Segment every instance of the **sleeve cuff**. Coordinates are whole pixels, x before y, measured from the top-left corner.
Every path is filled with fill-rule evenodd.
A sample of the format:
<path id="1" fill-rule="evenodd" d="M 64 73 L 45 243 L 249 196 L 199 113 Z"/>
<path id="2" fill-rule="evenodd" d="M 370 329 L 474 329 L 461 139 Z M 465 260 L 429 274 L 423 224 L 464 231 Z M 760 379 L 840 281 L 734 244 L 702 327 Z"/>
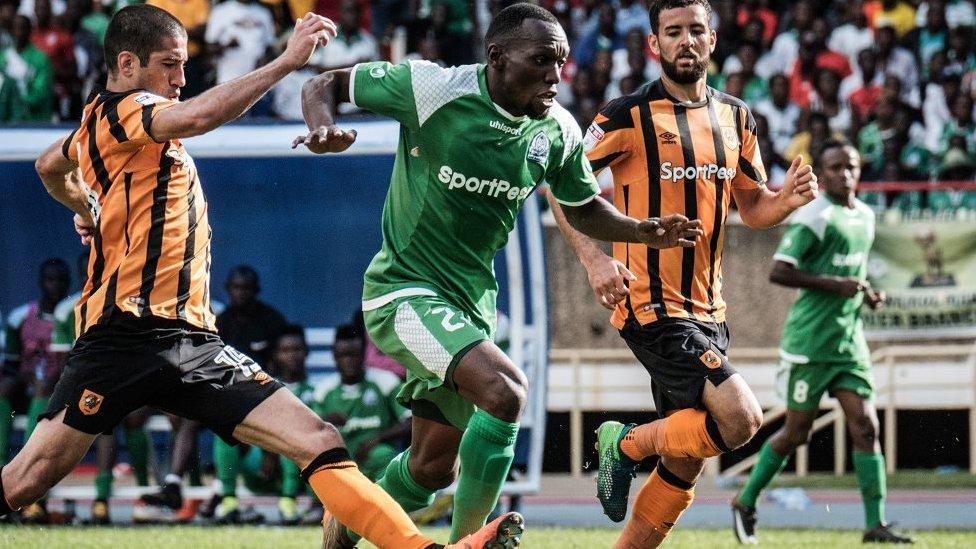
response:
<path id="1" fill-rule="evenodd" d="M 781 261 L 789 264 L 795 267 L 798 265 L 798 260 L 791 256 L 781 253 L 777 253 L 773 255 L 773 259 L 777 261 Z"/>
<path id="2" fill-rule="evenodd" d="M 350 68 L 349 79 L 349 86 L 348 91 L 349 103 L 356 108 L 361 108 L 356 104 L 355 97 L 355 87 L 356 75 L 361 64 L 362 63 L 357 63 Z"/>
<path id="3" fill-rule="evenodd" d="M 594 193 L 594 194 L 583 200 L 577 202 L 565 201 L 558 198 L 553 195 L 558 203 L 565 206 L 576 207 L 584 205 L 594 200 L 598 195 L 598 193 Z"/>

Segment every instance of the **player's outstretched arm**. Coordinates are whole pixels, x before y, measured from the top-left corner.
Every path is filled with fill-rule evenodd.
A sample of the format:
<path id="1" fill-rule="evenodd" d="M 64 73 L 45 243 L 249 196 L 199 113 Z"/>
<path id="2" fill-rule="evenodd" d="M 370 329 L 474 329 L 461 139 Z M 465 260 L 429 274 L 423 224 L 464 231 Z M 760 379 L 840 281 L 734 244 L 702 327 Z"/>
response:
<path id="1" fill-rule="evenodd" d="M 161 142 L 171 139 L 203 134 L 239 117 L 285 76 L 306 64 L 317 46 L 325 46 L 336 33 L 336 26 L 331 20 L 310 12 L 296 22 L 295 29 L 284 52 L 271 62 L 245 75 L 215 87 L 194 98 L 159 112 L 152 120 L 151 131 L 154 140 Z"/>
<path id="2" fill-rule="evenodd" d="M 596 241 L 574 229 L 567 220 L 561 207 L 550 191 L 546 196 L 551 208 L 558 227 L 561 233 L 574 252 L 587 273 L 589 283 L 601 306 L 611 310 L 630 293 L 625 281 L 636 280 L 636 276 L 621 262 L 607 255 Z"/>
<path id="3" fill-rule="evenodd" d="M 349 79 L 353 77 L 350 68 L 329 71 L 309 80 L 302 87 L 302 106 L 303 116 L 309 129 L 309 133 L 295 138 L 292 144 L 292 149 L 304 144 L 312 153 L 321 154 L 331 152 L 340 152 L 347 149 L 355 141 L 357 134 L 355 130 L 344 131 L 335 125 L 333 114 L 340 103 L 349 102 Z"/>
<path id="4" fill-rule="evenodd" d="M 697 238 L 703 234 L 700 220 L 689 220 L 678 213 L 659 218 L 650 218 L 643 220 L 637 220 L 621 214 L 612 204 L 599 197 L 595 198 L 580 206 L 562 206 L 562 210 L 571 226 L 578 231 L 594 239 L 612 242 L 623 242 L 642 243 L 650 247 L 659 249 L 673 247 L 694 247 Z"/>
<path id="5" fill-rule="evenodd" d="M 781 222 L 796 209 L 808 203 L 818 196 L 818 187 L 817 178 L 809 164 L 801 164 L 801 157 L 797 156 L 788 170 L 782 188 L 776 193 L 765 188 L 747 189 L 731 189 L 743 221 L 748 227 L 763 229 L 773 227 Z"/>
<path id="6" fill-rule="evenodd" d="M 862 291 L 866 291 L 871 288 L 870 283 L 851 277 L 840 277 L 825 275 L 803 271 L 787 261 L 775 260 L 769 275 L 770 282 L 787 287 L 815 290 L 837 294 L 849 298 L 853 297 Z"/>

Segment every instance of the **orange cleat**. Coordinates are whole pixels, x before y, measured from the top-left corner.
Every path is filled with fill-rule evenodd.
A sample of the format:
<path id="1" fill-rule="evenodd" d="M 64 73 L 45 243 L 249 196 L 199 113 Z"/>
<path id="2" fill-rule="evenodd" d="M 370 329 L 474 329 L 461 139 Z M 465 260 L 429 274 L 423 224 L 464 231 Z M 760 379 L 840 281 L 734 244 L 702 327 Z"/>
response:
<path id="1" fill-rule="evenodd" d="M 524 519 L 519 513 L 509 512 L 499 517 L 476 532 L 452 544 L 445 546 L 445 549 L 511 549 L 519 547 L 522 533 L 524 532 Z"/>

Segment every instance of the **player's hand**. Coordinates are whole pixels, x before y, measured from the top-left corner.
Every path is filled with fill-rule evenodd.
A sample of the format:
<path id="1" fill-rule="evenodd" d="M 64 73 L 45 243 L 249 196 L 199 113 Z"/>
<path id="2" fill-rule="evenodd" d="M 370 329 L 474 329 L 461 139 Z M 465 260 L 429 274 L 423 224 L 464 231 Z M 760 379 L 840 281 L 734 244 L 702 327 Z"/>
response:
<path id="1" fill-rule="evenodd" d="M 868 281 L 863 281 L 861 289 L 864 293 L 864 298 L 865 302 L 873 311 L 883 307 L 886 300 L 886 294 L 883 290 L 879 290 L 872 287 Z"/>
<path id="2" fill-rule="evenodd" d="M 73 218 L 74 227 L 77 234 L 80 236 L 82 245 L 86 246 L 90 244 L 94 236 L 94 222 L 89 218 L 85 218 L 78 214 L 75 214 Z"/>
<path id="3" fill-rule="evenodd" d="M 819 188 L 817 178 L 809 164 L 802 164 L 802 156 L 796 156 L 790 166 L 786 174 L 783 187 L 780 191 L 780 196 L 791 209 L 796 209 L 808 203 L 817 197 L 819 193 Z"/>
<path id="4" fill-rule="evenodd" d="M 616 304 L 625 299 L 629 294 L 629 289 L 625 282 L 638 279 L 624 264 L 613 258 L 601 253 L 598 257 L 591 259 L 584 263 L 590 285 L 601 306 L 612 311 Z"/>
<path id="5" fill-rule="evenodd" d="M 639 222 L 637 229 L 638 239 L 649 247 L 659 249 L 675 247 L 694 247 L 698 237 L 704 234 L 701 228 L 701 221 L 697 219 L 691 220 L 680 214 L 673 214 L 660 218 L 649 218 Z"/>
<path id="6" fill-rule="evenodd" d="M 312 130 L 306 135 L 297 137 L 293 140 L 292 147 L 294 149 L 303 144 L 312 152 L 316 154 L 331 153 L 341 152 L 349 148 L 355 141 L 358 134 L 356 130 L 350 130 L 346 131 L 341 129 L 338 126 L 333 125 L 329 126 L 320 126 L 319 128 Z"/>
<path id="7" fill-rule="evenodd" d="M 864 289 L 865 282 L 855 278 L 839 278 L 835 280 L 835 285 L 834 292 L 844 297 L 851 298 L 855 296 Z"/>
<path id="8" fill-rule="evenodd" d="M 337 30 L 335 23 L 329 19 L 310 12 L 303 17 L 297 20 L 292 36 L 288 40 L 286 48 L 281 57 L 294 71 L 308 63 L 317 46 L 326 46 L 332 38 L 336 36 Z"/>

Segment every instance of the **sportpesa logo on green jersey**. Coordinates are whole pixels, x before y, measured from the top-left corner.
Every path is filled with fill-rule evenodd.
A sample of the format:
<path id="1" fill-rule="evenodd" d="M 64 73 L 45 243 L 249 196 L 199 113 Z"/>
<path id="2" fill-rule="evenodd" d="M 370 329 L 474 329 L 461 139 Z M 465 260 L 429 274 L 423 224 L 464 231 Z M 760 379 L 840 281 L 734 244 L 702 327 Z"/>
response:
<path id="1" fill-rule="evenodd" d="M 450 190 L 461 189 L 471 193 L 482 194 L 492 197 L 502 197 L 512 200 L 524 200 L 532 191 L 533 187 L 525 187 L 513 186 L 509 181 L 496 179 L 489 180 L 470 177 L 444 164 L 440 169 L 438 175 L 438 180 L 447 185 Z"/>

